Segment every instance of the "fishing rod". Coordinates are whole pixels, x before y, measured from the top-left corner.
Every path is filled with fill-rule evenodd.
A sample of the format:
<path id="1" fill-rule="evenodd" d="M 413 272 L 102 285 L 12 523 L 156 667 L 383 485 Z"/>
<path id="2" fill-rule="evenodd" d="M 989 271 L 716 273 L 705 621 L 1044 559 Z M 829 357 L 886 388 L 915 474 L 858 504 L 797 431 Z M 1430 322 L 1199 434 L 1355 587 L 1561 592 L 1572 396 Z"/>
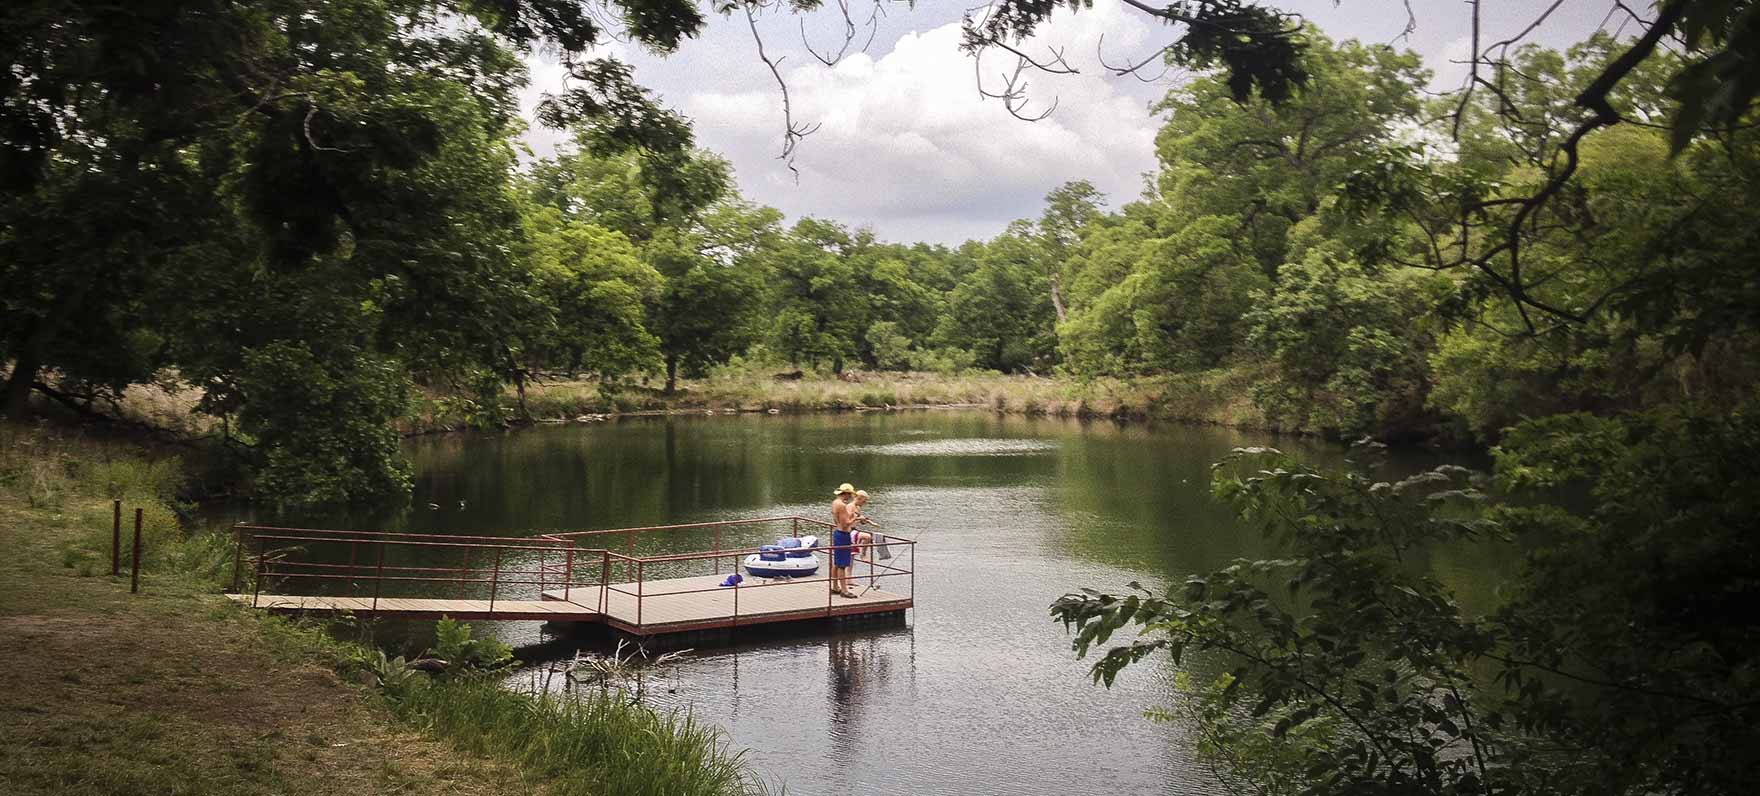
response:
<path id="1" fill-rule="evenodd" d="M 874 569 L 875 564 L 876 548 L 887 548 L 890 544 L 879 541 L 886 538 L 885 528 L 864 515 L 856 519 L 857 523 L 868 526 L 874 529 L 868 545 L 869 558 L 865 559 L 870 566 L 870 582 L 858 596 L 864 595 L 869 591 L 875 588 L 878 576 Z M 922 533 L 915 537 L 908 537 L 913 544 L 921 540 Z M 894 556 L 889 554 L 879 560 L 889 560 Z"/>

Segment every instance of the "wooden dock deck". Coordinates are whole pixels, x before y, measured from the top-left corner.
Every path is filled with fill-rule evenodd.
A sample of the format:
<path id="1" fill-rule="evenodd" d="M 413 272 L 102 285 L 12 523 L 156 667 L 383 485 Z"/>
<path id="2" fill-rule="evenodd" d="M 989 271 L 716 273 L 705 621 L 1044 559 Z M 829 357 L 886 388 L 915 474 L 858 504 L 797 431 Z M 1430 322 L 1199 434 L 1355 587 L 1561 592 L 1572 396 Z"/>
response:
<path id="1" fill-rule="evenodd" d="M 612 584 L 604 617 L 595 620 L 636 635 L 643 635 L 906 610 L 912 606 L 911 596 L 858 585 L 859 598 L 828 597 L 828 584 L 822 579 L 759 581 L 753 578 L 737 588 L 716 586 L 724 576 L 712 575 L 649 581 L 643 584 L 638 608 L 635 583 Z M 569 589 L 570 605 L 599 605 L 599 588 Z M 563 602 L 563 589 L 553 589 L 542 592 L 546 601 Z"/>
<path id="2" fill-rule="evenodd" d="M 567 590 L 547 589 L 539 600 L 436 599 L 389 597 L 374 598 L 267 594 L 229 594 L 230 599 L 265 610 L 289 613 L 350 613 L 360 616 L 430 620 L 444 617 L 476 621 L 540 621 L 566 623 L 600 623 L 633 635 L 648 636 L 689 631 L 899 611 L 912 607 L 911 597 L 875 588 L 858 587 L 859 598 L 828 597 L 825 580 L 748 582 L 736 589 L 716 587 L 723 575 L 645 581 L 638 599 L 636 583 L 617 583 L 605 593 L 609 602 L 602 603 L 601 586 L 574 586 Z"/>
<path id="3" fill-rule="evenodd" d="M 801 579 L 748 578 L 736 587 L 720 587 L 724 574 L 653 577 L 657 572 L 736 571 L 742 558 L 759 550 L 722 547 L 722 530 L 768 526 L 765 531 L 788 537 L 826 524 L 791 516 L 643 528 L 555 533 L 525 538 L 289 528 L 238 525 L 231 599 L 257 609 L 288 613 L 345 613 L 382 618 L 534 621 L 601 625 L 637 637 L 721 635 L 737 627 L 860 617 L 859 624 L 899 623 L 914 603 L 914 540 L 890 536 L 888 544 L 901 554 L 893 563 L 862 561 L 852 579 L 857 598 L 830 595 L 825 571 Z M 633 552 L 636 534 L 682 531 L 713 532 L 713 550 L 641 556 L 610 550 L 613 541 Z M 347 596 L 300 595 L 288 586 L 330 583 L 313 591 L 345 591 Z M 246 546 L 255 548 L 249 559 L 252 591 L 245 588 Z M 829 565 L 830 550 L 812 553 Z"/>

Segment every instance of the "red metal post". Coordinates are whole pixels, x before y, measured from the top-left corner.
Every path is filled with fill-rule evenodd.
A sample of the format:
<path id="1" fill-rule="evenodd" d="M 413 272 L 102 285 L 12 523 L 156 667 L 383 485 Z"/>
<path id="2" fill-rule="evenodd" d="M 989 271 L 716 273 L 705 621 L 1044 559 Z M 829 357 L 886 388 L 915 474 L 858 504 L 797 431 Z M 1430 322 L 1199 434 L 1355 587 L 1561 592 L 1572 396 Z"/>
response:
<path id="1" fill-rule="evenodd" d="M 565 553 L 565 567 L 564 602 L 572 602 L 571 598 L 573 557 L 574 549 L 572 541 Z"/>
<path id="2" fill-rule="evenodd" d="M 493 614 L 498 587 L 499 568 L 502 560 L 502 549 L 497 548 L 492 572 L 491 593 L 489 603 L 489 614 Z"/>
<path id="3" fill-rule="evenodd" d="M 645 569 L 645 560 L 637 560 L 637 624 L 639 628 L 642 624 L 642 617 Z"/>
<path id="4" fill-rule="evenodd" d="M 112 569 L 111 576 L 118 576 L 120 563 L 120 537 L 122 506 L 122 501 L 118 499 L 113 501 Z M 235 589 L 236 591 L 237 571 L 235 567 Z"/>
<path id="5" fill-rule="evenodd" d="M 714 552 L 719 553 L 721 548 L 721 525 L 716 525 L 714 531 Z M 720 557 L 716 556 L 713 560 L 715 565 L 715 574 L 719 574 L 719 565 Z M 734 570 L 737 572 L 737 565 Z"/>
<path id="6" fill-rule="evenodd" d="M 739 580 L 735 580 L 733 587 L 734 593 L 734 601 L 732 622 L 733 626 L 737 626 L 739 615 L 739 602 L 740 584 Z M 737 574 L 737 563 L 734 568 Z"/>
<path id="7" fill-rule="evenodd" d="M 385 552 L 387 546 L 382 539 L 378 546 L 378 557 L 372 606 L 372 611 L 376 613 L 383 582 L 383 568 Z"/>
<path id="8" fill-rule="evenodd" d="M 540 589 L 539 598 L 542 599 L 546 584 L 546 575 L 547 559 L 545 550 L 539 549 L 539 583 Z"/>
<path id="9" fill-rule="evenodd" d="M 472 548 L 465 547 L 463 567 L 460 573 L 459 580 L 459 594 L 461 599 L 466 595 L 466 579 L 470 570 L 470 560 Z"/>
<path id="10" fill-rule="evenodd" d="M 131 593 L 139 593 L 139 579 L 140 561 L 142 549 L 142 509 L 137 507 L 135 511 L 134 524 L 133 549 L 131 567 Z"/>
<path id="11" fill-rule="evenodd" d="M 602 550 L 602 571 L 600 587 L 600 614 L 608 615 L 610 569 L 611 565 L 608 550 Z"/>
<path id="12" fill-rule="evenodd" d="M 261 540 L 259 540 L 259 549 L 254 568 L 252 608 L 258 607 L 261 587 L 264 579 L 263 574 L 265 558 Z"/>
<path id="13" fill-rule="evenodd" d="M 234 528 L 235 542 L 235 562 L 233 583 L 230 593 L 238 593 L 241 588 L 242 560 L 242 553 L 244 534 L 243 524 L 235 524 Z"/>
<path id="14" fill-rule="evenodd" d="M 347 591 L 348 596 L 352 598 L 355 592 L 355 576 L 358 542 L 351 540 L 349 544 L 349 559 L 347 572 L 349 576 Z"/>

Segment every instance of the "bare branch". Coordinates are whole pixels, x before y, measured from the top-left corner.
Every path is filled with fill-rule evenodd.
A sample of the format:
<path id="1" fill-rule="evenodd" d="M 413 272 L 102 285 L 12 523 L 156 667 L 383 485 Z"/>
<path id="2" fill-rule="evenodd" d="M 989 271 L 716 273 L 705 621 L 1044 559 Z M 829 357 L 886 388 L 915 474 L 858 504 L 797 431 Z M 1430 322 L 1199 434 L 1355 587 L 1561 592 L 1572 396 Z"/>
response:
<path id="1" fill-rule="evenodd" d="M 1470 69 L 1466 86 L 1457 105 L 1452 128 L 1451 137 L 1458 142 L 1461 126 L 1465 118 L 1470 101 L 1475 89 L 1480 82 L 1478 70 L 1481 60 L 1481 52 L 1479 47 L 1481 26 L 1481 0 L 1471 0 L 1471 25 L 1472 33 Z"/>
<path id="2" fill-rule="evenodd" d="M 1056 109 L 1058 102 L 1055 98 L 1049 108 L 1039 114 L 1029 115 L 1024 112 L 1028 99 L 1026 95 L 1027 83 L 1021 78 L 1031 63 L 1023 56 L 1019 57 L 1012 72 L 1002 74 L 1003 87 L 1001 91 L 992 91 L 985 88 L 982 77 L 981 53 L 973 57 L 975 69 L 977 73 L 977 88 L 981 97 L 999 99 L 1003 101 L 1005 109 L 1013 116 L 1024 121 L 1037 122 L 1049 117 Z"/>
<path id="3" fill-rule="evenodd" d="M 320 109 L 316 103 L 309 105 L 308 111 L 302 120 L 302 130 L 305 140 L 313 151 L 324 152 L 346 152 L 350 150 L 334 147 L 326 147 L 318 144 L 314 136 L 312 128 L 312 121 Z"/>
<path id="4" fill-rule="evenodd" d="M 836 0 L 845 28 L 844 40 L 835 55 L 822 55 L 813 48 L 806 35 L 804 17 L 799 18 L 802 43 L 807 52 L 826 66 L 835 66 L 847 53 L 857 34 L 858 30 L 850 12 L 849 0 Z"/>
<path id="5" fill-rule="evenodd" d="M 769 70 L 779 86 L 783 105 L 785 127 L 784 144 L 779 156 L 798 182 L 799 174 L 793 163 L 795 150 L 800 141 L 820 128 L 819 123 L 803 126 L 795 124 L 792 114 L 792 106 L 787 83 L 780 73 L 779 65 L 786 56 L 773 59 L 767 54 L 762 37 L 756 24 L 756 10 L 759 6 L 758 0 L 748 0 L 743 6 L 759 57 Z"/>
<path id="6" fill-rule="evenodd" d="M 1114 66 L 1105 59 L 1103 50 L 1104 42 L 1104 33 L 1098 39 L 1096 51 L 1097 58 L 1102 67 L 1116 76 L 1131 76 L 1145 83 L 1155 83 L 1167 74 L 1169 68 L 1164 62 L 1162 71 L 1153 78 L 1143 78 L 1139 70 L 1151 62 L 1162 57 L 1176 46 L 1176 43 L 1171 43 L 1141 60 L 1133 65 L 1123 66 Z"/>

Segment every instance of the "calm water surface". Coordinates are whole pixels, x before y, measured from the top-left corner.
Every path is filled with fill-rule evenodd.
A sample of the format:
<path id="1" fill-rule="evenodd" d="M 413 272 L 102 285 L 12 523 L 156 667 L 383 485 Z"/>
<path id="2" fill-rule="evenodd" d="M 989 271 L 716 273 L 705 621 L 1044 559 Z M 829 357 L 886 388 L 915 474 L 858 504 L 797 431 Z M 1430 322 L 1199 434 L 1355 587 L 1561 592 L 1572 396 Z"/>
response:
<path id="1" fill-rule="evenodd" d="M 688 663 L 650 683 L 650 700 L 721 725 L 761 772 L 800 794 L 1216 793 L 1180 726 L 1151 723 L 1141 712 L 1168 701 L 1175 668 L 1161 658 L 1131 668 L 1108 690 L 1091 684 L 1062 627 L 1049 620 L 1047 605 L 1081 586 L 1117 590 L 1133 580 L 1155 588 L 1266 550 L 1207 497 L 1208 465 L 1236 446 L 1273 444 L 1313 460 L 1341 460 L 1340 448 L 1217 429 L 1002 417 L 973 411 L 892 414 L 643 418 L 601 425 L 540 428 L 501 435 L 442 435 L 410 442 L 417 478 L 413 509 L 378 517 L 273 519 L 432 532 L 523 534 L 792 514 L 827 518 L 834 485 L 848 480 L 874 494 L 868 512 L 883 525 L 918 539 L 915 607 L 903 628 L 770 637 L 693 653 Z M 1469 600 L 1498 564 L 1469 550 L 1434 552 L 1430 566 Z M 546 636 L 536 622 L 482 625 L 538 659 L 572 656 L 575 643 Z M 642 550 L 705 548 L 691 538 L 645 539 Z M 1392 466 L 1408 470 L 1434 461 L 1408 456 Z"/>

